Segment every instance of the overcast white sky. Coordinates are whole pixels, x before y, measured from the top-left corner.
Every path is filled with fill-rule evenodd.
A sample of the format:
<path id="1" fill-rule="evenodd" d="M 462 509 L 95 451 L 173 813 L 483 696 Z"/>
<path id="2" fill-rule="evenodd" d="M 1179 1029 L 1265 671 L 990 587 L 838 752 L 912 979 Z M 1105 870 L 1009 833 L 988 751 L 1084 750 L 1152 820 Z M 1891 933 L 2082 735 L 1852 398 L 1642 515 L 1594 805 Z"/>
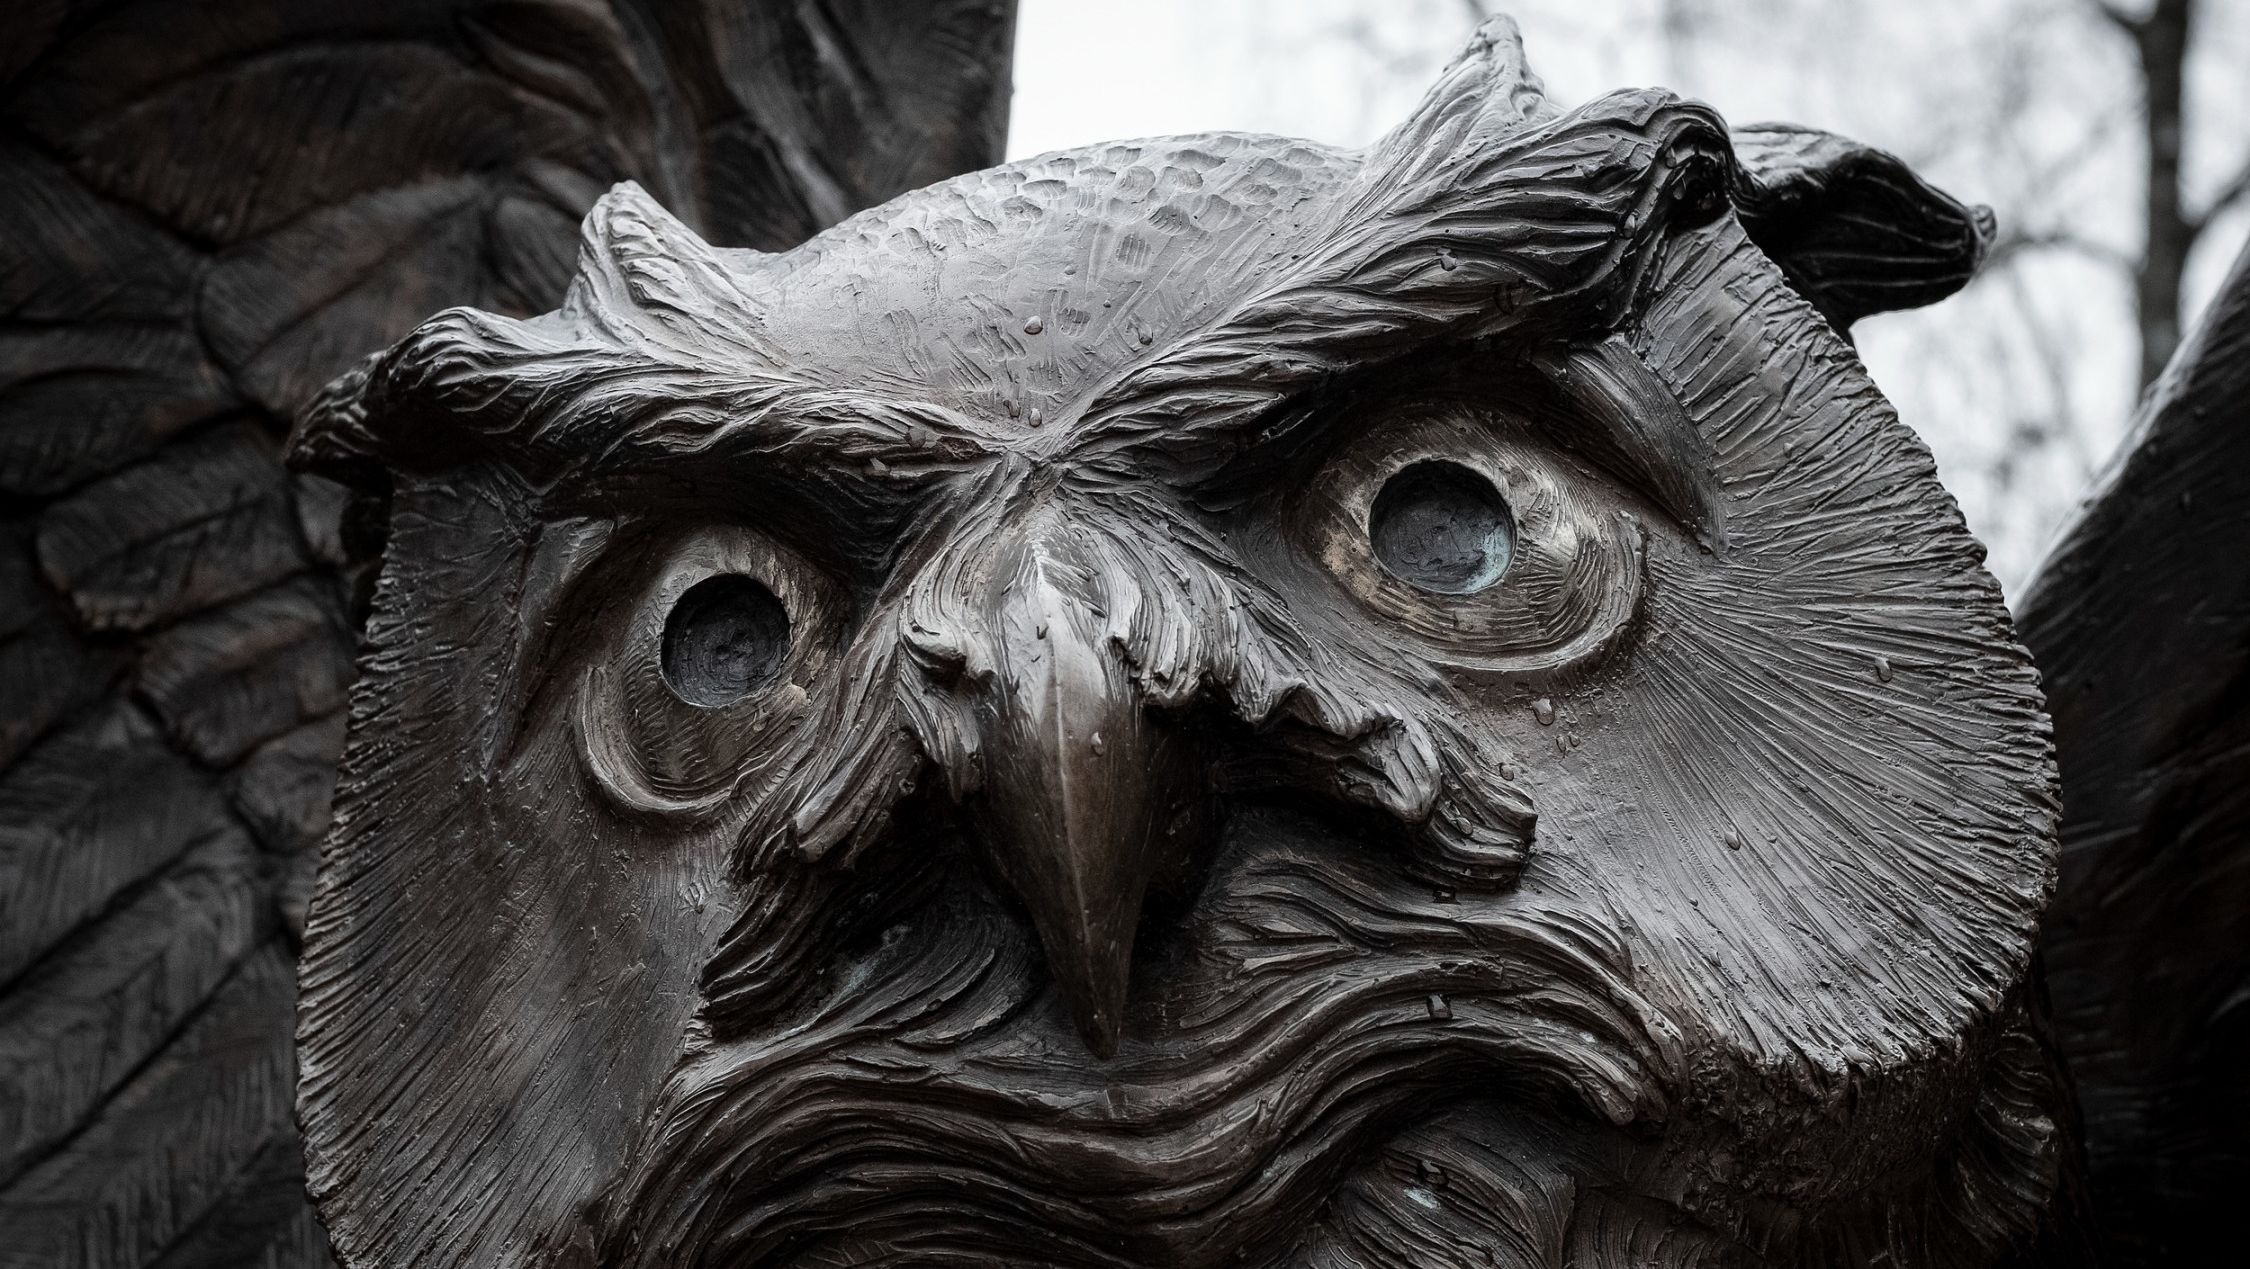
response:
<path id="1" fill-rule="evenodd" d="M 2080 0 L 1518 0 L 1500 5 L 1520 18 L 1533 66 L 1566 107 L 1621 86 L 1666 85 L 1713 103 L 1731 120 L 1787 119 L 1827 128 L 1898 152 L 1958 196 L 1996 206 L 2005 225 L 2070 230 L 2105 251 L 2128 253 L 2138 236 L 2136 92 L 2124 43 Z M 1470 0 L 1020 0 L 1010 157 L 1128 137 L 1224 129 L 1268 131 L 1346 145 L 1366 144 L 1403 116 L 1475 24 Z M 2085 255 L 2040 254 L 1932 309 L 1861 324 L 1861 350 L 1878 382 L 1929 443 L 2004 584 L 2018 587 L 2122 434 L 2136 394 L 2129 283 L 2121 269 Z M 2250 155 L 2250 0 L 2201 0 L 2198 54 L 2190 67 L 2189 184 L 2215 188 Z M 2213 230 L 2190 264 L 2190 302 L 2199 308 L 2243 240 L 2250 213 L 2237 212 Z"/>
<path id="2" fill-rule="evenodd" d="M 1016 50 L 1016 96 L 1009 147 L 1011 158 L 1116 138 L 1221 129 L 1274 132 L 1348 145 L 1365 144 L 1398 120 L 1419 96 L 1431 74 L 1466 38 L 1475 22 L 1464 0 L 1067 0 L 1021 0 Z M 1543 21 L 1530 35 L 1535 65 L 1561 100 L 1575 101 L 1625 83 L 1634 55 L 1647 52 L 1603 37 L 1567 39 Z M 1648 0 L 1592 0 L 1622 19 Z"/>

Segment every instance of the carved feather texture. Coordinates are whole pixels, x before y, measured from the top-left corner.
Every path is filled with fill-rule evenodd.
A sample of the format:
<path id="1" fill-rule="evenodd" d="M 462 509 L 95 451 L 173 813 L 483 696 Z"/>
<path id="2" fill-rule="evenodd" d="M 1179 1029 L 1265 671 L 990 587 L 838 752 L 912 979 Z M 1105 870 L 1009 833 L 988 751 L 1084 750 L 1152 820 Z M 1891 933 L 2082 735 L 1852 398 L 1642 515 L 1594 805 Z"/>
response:
<path id="1" fill-rule="evenodd" d="M 156 0 L 91 5 L 0 5 L 0 427 L 0 1266 L 309 1269 L 334 1262 L 309 1202 L 294 1123 L 293 963 L 340 749 L 357 626 L 350 599 L 370 550 L 331 484 L 285 472 L 277 439 L 309 393 L 449 303 L 527 314 L 553 306 L 569 279 L 577 224 L 604 187 L 635 176 L 727 238 L 785 247 L 858 207 L 999 156 L 1011 4 L 840 0 L 818 4 L 459 2 L 376 6 L 285 0 L 211 6 Z"/>
<path id="2" fill-rule="evenodd" d="M 969 175 L 869 211 L 787 253 L 718 250 L 629 186 L 598 205 L 564 307 L 530 321 L 456 309 L 336 384 L 299 422 L 298 461 L 394 484 L 390 536 L 308 939 L 301 1032 L 310 1180 L 347 1260 L 451 1264 L 1421 1264 L 1461 1249 L 1492 1262 L 1988 1262 L 2033 1236 L 2060 1171 L 2059 1083 L 2027 1037 L 2032 938 L 2054 877 L 2055 776 L 2034 672 L 1930 459 L 1757 235 L 1774 225 L 1714 115 L 1660 93 L 1619 93 L 1567 114 L 1546 106 L 1502 23 L 1487 28 L 1406 125 L 1363 155 L 1270 137 L 1215 135 L 1093 147 Z M 1408 622 L 1320 548 L 1407 449 L 1472 465 L 1518 501 L 1514 624 L 1424 600 Z M 651 639 L 724 536 L 732 571 L 797 604 L 773 680 L 698 714 L 667 691 Z"/>
<path id="3" fill-rule="evenodd" d="M 2055 1031 L 2081 1094 L 2089 1181 L 2108 1263 L 2155 1266 L 2223 1237 L 2226 1200 L 2250 1168 L 2237 1127 L 2250 1113 L 2237 1072 L 2250 1041 L 2243 1014 L 2243 847 L 2250 824 L 2250 715 L 2243 706 L 2250 673 L 2250 587 L 2236 564 L 2250 531 L 2250 256 L 2242 258 L 2141 408 L 2130 443 L 2021 602 L 2023 636 L 2041 658 L 2066 786 L 2060 889 L 2043 946 L 2055 1008 Z"/>

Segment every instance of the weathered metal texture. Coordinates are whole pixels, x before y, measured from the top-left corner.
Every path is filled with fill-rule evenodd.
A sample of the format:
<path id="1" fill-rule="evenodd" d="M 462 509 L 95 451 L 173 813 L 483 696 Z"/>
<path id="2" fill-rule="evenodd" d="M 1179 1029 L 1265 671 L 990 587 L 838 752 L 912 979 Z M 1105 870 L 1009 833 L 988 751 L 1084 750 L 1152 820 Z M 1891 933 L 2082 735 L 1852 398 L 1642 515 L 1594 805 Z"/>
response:
<path id="1" fill-rule="evenodd" d="M 856 208 L 999 157 L 1012 5 L 858 0 L 719 3 L 252 0 L 31 1 L 0 6 L 0 574 L 0 1266 L 303 1266 L 327 1261 L 326 1242 L 303 1195 L 290 1041 L 294 957 L 341 741 L 356 627 L 342 489 L 285 471 L 277 455 L 285 420 L 309 392 L 448 303 L 536 313 L 560 298 L 586 208 L 615 180 L 639 179 L 720 240 L 786 247 Z"/>
<path id="2" fill-rule="evenodd" d="M 301 1102 L 313 1187 L 347 1262 L 363 1266 L 1999 1264 L 2038 1252 L 2070 1153 L 2067 1100 L 2033 1015 L 2032 948 L 2055 869 L 2055 771 L 2035 674 L 1953 502 L 1838 333 L 1853 316 L 1942 294 L 1975 267 L 1988 224 L 1884 156 L 1805 132 L 1762 129 L 1738 151 L 1710 110 L 1652 91 L 1556 110 L 1495 21 L 1397 130 L 1364 153 L 1232 133 L 1102 145 L 995 168 L 898 198 L 782 253 L 718 249 L 631 185 L 598 203 L 562 310 L 529 321 L 455 309 L 329 388 L 292 438 L 296 461 L 391 491 L 388 536 L 303 963 Z"/>
<path id="3" fill-rule="evenodd" d="M 2021 627 L 2043 670 L 2066 790 L 2061 883 L 2043 942 L 2057 1031 L 2081 1096 L 2092 1198 L 2110 1265 L 2189 1263 L 2234 1243 L 2231 1202 L 2250 1178 L 2250 944 L 2244 938 L 2250 897 L 2250 593 L 2250 256 L 2246 254 L 2147 399 L 2122 457 L 2022 602 Z"/>

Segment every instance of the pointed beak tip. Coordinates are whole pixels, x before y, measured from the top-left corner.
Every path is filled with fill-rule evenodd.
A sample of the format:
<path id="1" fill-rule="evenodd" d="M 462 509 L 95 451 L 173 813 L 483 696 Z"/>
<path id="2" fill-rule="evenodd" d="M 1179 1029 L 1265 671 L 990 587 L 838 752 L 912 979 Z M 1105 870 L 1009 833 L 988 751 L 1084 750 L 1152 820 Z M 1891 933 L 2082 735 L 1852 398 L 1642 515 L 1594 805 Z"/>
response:
<path id="1" fill-rule="evenodd" d="M 1119 1044 L 1121 1027 L 1112 1011 L 1098 1010 L 1075 1017 L 1078 1033 L 1094 1057 L 1104 1061 L 1115 1057 Z"/>
<path id="2" fill-rule="evenodd" d="M 1131 940 L 1127 938 L 1120 943 L 1107 941 L 1098 944 L 1104 954 L 1095 955 L 1092 946 L 1048 943 L 1048 955 L 1057 973 L 1057 984 L 1075 1030 L 1094 1056 L 1103 1060 L 1114 1056 L 1119 1045 L 1128 990 Z"/>

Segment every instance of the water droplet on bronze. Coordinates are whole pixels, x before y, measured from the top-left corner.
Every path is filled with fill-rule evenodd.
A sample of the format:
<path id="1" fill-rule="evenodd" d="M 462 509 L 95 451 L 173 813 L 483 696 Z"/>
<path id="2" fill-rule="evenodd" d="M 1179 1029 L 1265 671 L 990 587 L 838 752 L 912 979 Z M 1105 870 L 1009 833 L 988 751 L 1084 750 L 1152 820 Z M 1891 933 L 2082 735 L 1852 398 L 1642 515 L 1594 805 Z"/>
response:
<path id="1" fill-rule="evenodd" d="M 1092 753 L 1098 756 L 1104 753 L 1105 745 L 1100 732 L 1094 732 L 1090 739 L 1090 746 Z"/>
<path id="2" fill-rule="evenodd" d="M 1556 711 L 1551 698 L 1542 697 L 1534 701 L 1532 708 L 1535 716 L 1540 725 L 1545 726 L 1552 725 L 1556 716 Z"/>
<path id="3" fill-rule="evenodd" d="M 1874 667 L 1876 676 L 1879 681 L 1886 683 L 1891 682 L 1895 673 L 1893 665 L 1884 654 L 1876 654 L 1874 658 Z"/>
<path id="4" fill-rule="evenodd" d="M 1039 316 L 1035 315 L 1026 321 L 1023 328 L 1026 335 L 1039 335 L 1043 329 L 1043 321 Z"/>
<path id="5" fill-rule="evenodd" d="M 1730 828 L 1724 832 L 1724 843 L 1728 849 L 1738 851 L 1742 848 L 1743 842 L 1741 834 L 1736 829 Z"/>

